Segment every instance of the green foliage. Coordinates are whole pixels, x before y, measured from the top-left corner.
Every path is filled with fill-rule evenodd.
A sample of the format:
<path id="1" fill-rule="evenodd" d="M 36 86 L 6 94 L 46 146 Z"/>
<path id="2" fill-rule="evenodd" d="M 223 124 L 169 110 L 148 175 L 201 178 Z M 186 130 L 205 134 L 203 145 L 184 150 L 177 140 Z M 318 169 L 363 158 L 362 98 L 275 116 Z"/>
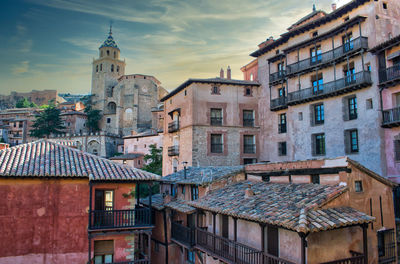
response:
<path id="1" fill-rule="evenodd" d="M 37 105 L 35 103 L 31 102 L 26 98 L 22 98 L 24 99 L 21 99 L 17 102 L 15 107 L 18 108 L 24 108 L 37 107 Z"/>
<path id="2" fill-rule="evenodd" d="M 162 148 L 157 148 L 156 144 L 149 145 L 150 149 L 150 154 L 146 154 L 144 157 L 145 162 L 147 163 L 142 169 L 146 171 L 160 175 L 162 174 Z"/>
<path id="3" fill-rule="evenodd" d="M 89 132 L 96 132 L 100 130 L 99 125 L 99 121 L 100 121 L 102 117 L 101 112 L 100 110 L 93 109 L 92 105 L 91 96 L 85 96 L 83 99 L 83 100 L 85 107 L 84 111 L 87 115 L 86 126 L 89 130 Z"/>
<path id="4" fill-rule="evenodd" d="M 147 184 L 141 184 L 139 185 L 140 191 L 139 189 L 140 197 L 140 198 L 144 198 L 148 197 L 149 193 L 148 186 Z M 160 186 L 158 182 L 154 182 L 151 188 L 152 194 L 156 194 L 160 193 Z M 135 194 L 137 194 L 137 193 L 136 191 Z M 137 197 L 137 195 L 136 195 L 136 199 Z"/>
<path id="5" fill-rule="evenodd" d="M 34 117 L 37 117 L 33 124 L 33 128 L 30 132 L 30 136 L 39 138 L 48 137 L 52 134 L 57 134 L 62 133 L 62 129 L 64 129 L 63 123 L 60 117 L 60 110 L 54 106 L 50 105 Z"/>

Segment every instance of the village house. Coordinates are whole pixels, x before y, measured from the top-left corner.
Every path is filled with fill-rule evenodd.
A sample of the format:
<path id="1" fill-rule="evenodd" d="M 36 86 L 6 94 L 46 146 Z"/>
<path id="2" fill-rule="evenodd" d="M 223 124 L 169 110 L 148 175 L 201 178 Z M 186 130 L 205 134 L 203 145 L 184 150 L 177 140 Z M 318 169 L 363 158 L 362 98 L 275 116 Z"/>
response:
<path id="1" fill-rule="evenodd" d="M 231 79 L 231 71 L 228 67 L 227 75 L 224 79 L 224 72 L 221 68 L 220 78 L 200 79 L 189 79 L 160 100 L 164 103 L 164 128 L 163 151 L 163 175 L 167 175 L 183 168 L 183 163 L 187 162 L 187 166 L 229 166 L 258 162 L 259 149 L 258 145 L 259 139 L 259 125 L 258 100 L 260 95 L 258 82 Z"/>
<path id="2" fill-rule="evenodd" d="M 24 263 L 142 263 L 151 263 L 150 238 L 153 227 L 152 210 L 140 206 L 134 192 L 140 184 L 151 186 L 152 181 L 159 179 L 157 175 L 119 164 L 79 150 L 45 140 L 40 140 L 0 151 L 0 192 L 5 199 L 1 204 L 0 226 L 2 231 L 0 235 L 0 262 L 5 264 Z"/>
<path id="3" fill-rule="evenodd" d="M 258 46 L 257 50 L 250 55 L 258 59 L 258 80 L 261 84 L 259 105 L 260 119 L 260 161 L 277 162 L 318 158 L 332 158 L 346 155 L 377 173 L 386 177 L 393 173 L 391 168 L 386 169 L 386 152 L 393 152 L 393 148 L 387 142 L 389 149 L 385 150 L 384 136 L 394 129 L 382 129 L 382 116 L 380 112 L 381 105 L 379 93 L 380 89 L 379 70 L 383 65 L 378 62 L 380 57 L 371 52 L 371 48 L 387 41 L 400 33 L 400 2 L 393 0 L 386 1 L 354 0 L 338 8 L 333 4 L 330 14 L 314 8 L 312 12 L 292 25 L 277 39 L 269 38 Z M 384 102 L 384 107 L 391 108 L 391 103 Z M 388 160 L 389 166 L 393 167 L 392 162 Z M 389 57 L 388 66 L 392 65 Z"/>

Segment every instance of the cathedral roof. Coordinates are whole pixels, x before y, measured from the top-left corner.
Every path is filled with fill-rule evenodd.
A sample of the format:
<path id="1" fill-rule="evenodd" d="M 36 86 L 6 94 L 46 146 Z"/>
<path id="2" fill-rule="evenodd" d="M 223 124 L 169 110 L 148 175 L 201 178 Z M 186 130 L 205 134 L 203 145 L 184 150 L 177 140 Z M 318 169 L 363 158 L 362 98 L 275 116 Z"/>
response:
<path id="1" fill-rule="evenodd" d="M 100 47 L 100 48 L 107 47 L 111 47 L 119 49 L 117 45 L 112 36 L 112 34 L 110 30 L 109 36 L 107 38 Z"/>

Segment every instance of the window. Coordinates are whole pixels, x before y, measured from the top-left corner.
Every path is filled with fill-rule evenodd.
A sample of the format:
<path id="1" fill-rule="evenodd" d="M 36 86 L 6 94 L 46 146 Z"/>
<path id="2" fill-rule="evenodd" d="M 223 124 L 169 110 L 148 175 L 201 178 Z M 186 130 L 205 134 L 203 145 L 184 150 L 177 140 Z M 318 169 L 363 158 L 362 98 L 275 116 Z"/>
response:
<path id="1" fill-rule="evenodd" d="M 109 102 L 107 106 L 108 112 L 108 114 L 115 114 L 116 112 L 116 103 L 112 102 L 110 102 L 110 104 Z"/>
<path id="2" fill-rule="evenodd" d="M 285 67 L 284 62 L 281 62 L 277 64 L 277 68 L 278 74 L 279 77 L 283 77 L 285 69 Z"/>
<path id="3" fill-rule="evenodd" d="M 111 72 L 114 72 L 114 65 L 112 63 L 111 68 Z"/>
<path id="4" fill-rule="evenodd" d="M 250 81 L 254 81 L 254 76 L 252 72 L 250 75 Z"/>
<path id="5" fill-rule="evenodd" d="M 282 114 L 279 115 L 278 134 L 279 133 L 285 133 L 287 132 L 286 119 L 286 113 Z"/>
<path id="6" fill-rule="evenodd" d="M 108 57 L 110 55 L 110 51 L 108 50 L 106 52 Z"/>
<path id="7" fill-rule="evenodd" d="M 123 160 L 123 164 L 127 164 L 127 160 Z"/>
<path id="8" fill-rule="evenodd" d="M 111 190 L 95 190 L 95 210 L 105 211 L 112 210 L 113 210 L 113 200 L 114 192 Z"/>
<path id="9" fill-rule="evenodd" d="M 322 53 L 321 46 L 319 45 L 315 47 L 312 47 L 310 50 L 310 56 L 311 64 L 313 64 L 321 62 L 322 58 Z"/>
<path id="10" fill-rule="evenodd" d="M 121 67 L 117 66 L 117 72 L 119 72 L 120 68 Z"/>
<path id="11" fill-rule="evenodd" d="M 251 89 L 250 88 L 246 88 L 245 91 L 245 96 L 251 96 L 252 92 L 251 94 Z"/>
<path id="12" fill-rule="evenodd" d="M 184 91 L 184 96 L 187 96 L 187 90 Z"/>
<path id="13" fill-rule="evenodd" d="M 114 55 L 114 58 L 116 58 L 116 52 L 114 50 L 114 54 L 113 52 Z"/>
<path id="14" fill-rule="evenodd" d="M 223 153 L 223 138 L 222 134 L 211 134 L 211 153 Z"/>
<path id="15" fill-rule="evenodd" d="M 102 64 L 100 64 L 100 71 L 102 71 Z"/>
<path id="16" fill-rule="evenodd" d="M 195 263 L 195 253 L 193 251 L 189 250 L 186 249 L 187 254 L 186 257 L 188 263 L 193 264 Z"/>
<path id="17" fill-rule="evenodd" d="M 345 84 L 345 85 L 349 85 L 355 83 L 356 81 L 356 77 L 354 65 L 354 62 L 351 62 L 348 67 L 347 64 L 344 68 Z"/>
<path id="18" fill-rule="evenodd" d="M 372 98 L 368 99 L 366 101 L 366 108 L 367 110 L 372 109 L 373 109 L 373 103 Z"/>
<path id="19" fill-rule="evenodd" d="M 323 133 L 319 134 L 314 134 L 312 135 L 312 139 L 313 155 L 325 155 L 326 151 L 325 146 L 325 134 Z"/>
<path id="20" fill-rule="evenodd" d="M 96 72 L 98 72 L 99 68 L 98 64 L 97 66 L 96 64 Z"/>
<path id="21" fill-rule="evenodd" d="M 345 22 L 349 20 L 349 16 L 348 16 L 344 18 L 344 20 Z"/>
<path id="22" fill-rule="evenodd" d="M 386 11 L 387 7 L 387 3 L 384 2 L 383 5 L 383 9 L 385 9 Z"/>
<path id="23" fill-rule="evenodd" d="M 395 247 L 396 243 L 396 237 L 394 229 L 387 229 L 385 230 L 381 230 L 377 232 L 378 248 L 378 257 L 379 255 L 378 263 L 387 263 L 396 259 Z"/>
<path id="24" fill-rule="evenodd" d="M 253 158 L 244 158 L 243 160 L 243 164 L 245 165 L 249 164 L 253 164 L 257 163 L 257 159 Z"/>
<path id="25" fill-rule="evenodd" d="M 394 140 L 394 153 L 395 151 L 394 155 L 395 161 L 398 162 L 400 161 L 400 140 L 396 139 L 398 140 Z"/>
<path id="26" fill-rule="evenodd" d="M 220 94 L 220 88 L 217 86 L 213 86 L 212 89 L 212 94 Z"/>
<path id="27" fill-rule="evenodd" d="M 324 124 L 324 106 L 322 103 L 320 104 L 313 105 L 313 107 L 314 117 L 313 115 L 314 120 L 313 124 L 315 125 Z"/>
<path id="28" fill-rule="evenodd" d="M 320 184 L 320 177 L 317 173 L 316 175 L 312 175 L 310 176 L 311 180 L 311 183 L 316 184 Z"/>
<path id="29" fill-rule="evenodd" d="M 111 123 L 111 118 L 107 118 L 107 122 L 106 120 L 107 124 L 109 124 Z"/>
<path id="30" fill-rule="evenodd" d="M 281 87 L 283 88 L 279 88 L 278 91 L 278 96 L 280 97 L 284 97 L 285 95 L 285 87 Z"/>
<path id="31" fill-rule="evenodd" d="M 323 78 L 322 74 L 318 74 L 318 76 L 315 75 L 311 77 L 311 79 L 313 90 L 313 94 L 318 94 L 323 92 Z"/>
<path id="32" fill-rule="evenodd" d="M 250 154 L 255 154 L 256 152 L 255 140 L 255 136 L 253 135 L 244 135 L 243 138 L 243 153 Z"/>
<path id="33" fill-rule="evenodd" d="M 278 142 L 278 155 L 281 156 L 286 156 L 287 154 L 287 143 L 285 142 Z"/>
<path id="34" fill-rule="evenodd" d="M 362 192 L 363 190 L 362 182 L 361 180 L 357 180 L 356 182 L 355 180 L 355 192 Z"/>
<path id="35" fill-rule="evenodd" d="M 312 33 L 312 37 L 317 37 L 318 35 L 318 31 L 316 31 Z"/>
<path id="36" fill-rule="evenodd" d="M 358 133 L 357 129 L 353 129 L 351 130 L 345 130 L 345 150 L 346 154 L 355 153 L 359 152 L 358 137 Z"/>
<path id="37" fill-rule="evenodd" d="M 177 191 L 177 186 L 175 184 L 171 184 L 170 186 L 171 190 L 171 196 L 176 197 Z"/>
<path id="38" fill-rule="evenodd" d="M 222 126 L 223 120 L 222 113 L 222 109 L 212 108 L 211 107 L 210 114 L 210 124 L 216 126 Z"/>
<path id="39" fill-rule="evenodd" d="M 367 71 L 370 72 L 371 72 L 371 64 L 369 63 L 367 63 L 366 66 Z"/>
<path id="40" fill-rule="evenodd" d="M 349 120 L 352 120 L 357 119 L 357 99 L 356 97 L 352 97 L 348 99 L 348 108 Z"/>
<path id="41" fill-rule="evenodd" d="M 346 52 L 353 50 L 354 46 L 353 38 L 352 33 L 349 33 L 347 34 L 342 37 L 343 47 L 343 51 Z"/>
<path id="42" fill-rule="evenodd" d="M 298 120 L 301 121 L 303 120 L 303 112 L 299 112 L 298 115 Z"/>
<path id="43" fill-rule="evenodd" d="M 254 127 L 254 111 L 252 110 L 243 110 L 243 126 L 248 127 Z"/>
<path id="44" fill-rule="evenodd" d="M 114 248 L 114 241 L 112 240 L 104 240 L 100 241 L 94 241 L 94 264 L 112 263 L 113 262 Z"/>
<path id="45" fill-rule="evenodd" d="M 198 190 L 198 186 L 192 185 L 191 188 L 191 199 L 192 201 L 198 199 L 199 197 L 198 198 L 199 193 Z"/>

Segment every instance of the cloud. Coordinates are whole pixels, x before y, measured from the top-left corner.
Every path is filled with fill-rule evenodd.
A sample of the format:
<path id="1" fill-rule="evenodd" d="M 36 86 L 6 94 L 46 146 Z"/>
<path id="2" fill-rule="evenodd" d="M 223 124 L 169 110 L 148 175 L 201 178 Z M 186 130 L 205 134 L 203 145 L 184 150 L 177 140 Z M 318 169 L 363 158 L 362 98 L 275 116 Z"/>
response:
<path id="1" fill-rule="evenodd" d="M 12 71 L 13 73 L 18 75 L 19 74 L 27 73 L 29 69 L 29 61 L 23 61 L 18 64 L 17 64 L 12 67 Z"/>

